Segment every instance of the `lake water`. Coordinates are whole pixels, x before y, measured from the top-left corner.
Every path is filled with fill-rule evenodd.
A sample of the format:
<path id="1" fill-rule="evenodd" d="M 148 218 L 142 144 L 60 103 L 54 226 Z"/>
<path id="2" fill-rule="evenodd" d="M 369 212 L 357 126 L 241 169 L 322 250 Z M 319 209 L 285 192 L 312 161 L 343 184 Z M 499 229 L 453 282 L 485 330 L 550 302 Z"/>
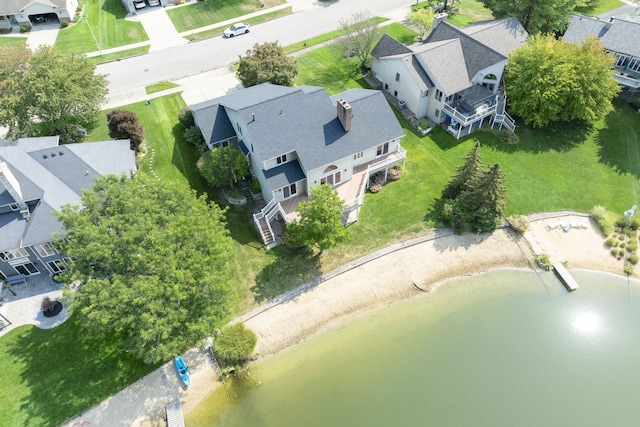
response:
<path id="1" fill-rule="evenodd" d="M 528 271 L 499 271 L 449 282 L 433 293 L 374 311 L 255 364 L 251 370 L 251 381 L 236 381 L 218 390 L 186 418 L 187 426 L 480 426 L 631 426 L 640 424 L 640 284 L 611 275 L 573 269 L 572 273 L 581 287 L 570 295 L 550 272 L 540 276 Z"/>

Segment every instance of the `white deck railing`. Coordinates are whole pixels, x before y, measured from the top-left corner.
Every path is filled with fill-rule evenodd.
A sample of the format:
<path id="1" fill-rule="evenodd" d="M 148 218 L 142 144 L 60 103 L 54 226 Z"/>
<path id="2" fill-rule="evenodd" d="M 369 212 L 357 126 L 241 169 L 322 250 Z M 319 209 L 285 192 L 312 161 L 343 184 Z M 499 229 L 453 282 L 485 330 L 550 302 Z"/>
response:
<path id="1" fill-rule="evenodd" d="M 465 127 L 485 117 L 492 115 L 496 112 L 497 106 L 497 102 L 486 108 L 478 108 L 474 114 L 467 115 L 459 111 L 454 107 L 446 103 L 443 106 L 443 111 L 462 126 Z"/>

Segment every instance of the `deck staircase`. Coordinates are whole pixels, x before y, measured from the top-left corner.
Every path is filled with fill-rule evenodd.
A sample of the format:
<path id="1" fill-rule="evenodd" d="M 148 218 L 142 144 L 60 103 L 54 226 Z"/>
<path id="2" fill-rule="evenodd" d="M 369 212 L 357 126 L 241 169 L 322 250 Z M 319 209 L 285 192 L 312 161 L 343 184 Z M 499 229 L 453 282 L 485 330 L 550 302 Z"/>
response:
<path id="1" fill-rule="evenodd" d="M 511 132 L 515 132 L 516 125 L 514 120 L 506 111 L 506 94 L 502 88 L 498 97 L 497 104 L 497 108 L 492 123 L 492 128 L 497 124 L 501 130 L 504 127 Z"/>
<path id="2" fill-rule="evenodd" d="M 283 219 L 286 218 L 286 214 L 279 203 L 278 204 L 273 198 L 261 211 L 253 215 L 255 225 L 260 234 L 264 244 L 267 248 L 271 248 L 277 246 L 279 242 L 277 241 L 278 235 L 278 231 L 281 231 L 281 227 L 277 227 L 277 217 L 279 213 Z"/>

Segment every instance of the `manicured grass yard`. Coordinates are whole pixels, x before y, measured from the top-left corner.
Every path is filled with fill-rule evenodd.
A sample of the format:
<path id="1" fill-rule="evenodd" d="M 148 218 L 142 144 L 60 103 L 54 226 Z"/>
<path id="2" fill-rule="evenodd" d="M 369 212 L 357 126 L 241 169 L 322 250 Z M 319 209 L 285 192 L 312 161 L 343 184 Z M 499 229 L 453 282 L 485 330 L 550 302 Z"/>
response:
<path id="1" fill-rule="evenodd" d="M 0 36 L 0 47 L 14 47 L 25 46 L 27 38 L 25 37 L 18 37 Z"/>
<path id="2" fill-rule="evenodd" d="M 598 0 L 595 6 L 591 8 L 576 8 L 576 12 L 582 14 L 587 15 L 594 16 L 599 14 L 619 7 L 624 5 L 624 3 L 618 0 Z"/>
<path id="3" fill-rule="evenodd" d="M 149 52 L 150 45 L 146 45 L 148 46 L 143 46 L 111 53 L 98 56 L 93 56 L 88 58 L 91 62 L 95 64 L 99 64 L 116 60 L 145 54 Z"/>
<path id="4" fill-rule="evenodd" d="M 101 48 L 106 49 L 144 41 L 148 39 L 143 27 L 139 22 L 128 21 L 124 19 L 127 15 L 124 6 L 120 0 L 92 0 L 85 3 L 84 10 L 87 19 L 83 18 L 71 26 L 59 32 L 56 42 L 56 48 L 64 52 L 87 53 L 99 50 L 90 31 L 91 29 Z"/>
<path id="5" fill-rule="evenodd" d="M 43 330 L 31 325 L 19 327 L 0 338 L 0 358 L 4 365 L 0 373 L 0 424 L 11 427 L 44 426 L 58 426 L 66 420 L 100 402 L 153 370 L 156 366 L 145 365 L 118 352 L 113 343 L 117 341 L 109 337 L 102 339 L 92 339 L 71 319 L 53 330 Z"/>
<path id="6" fill-rule="evenodd" d="M 177 84 L 172 82 L 164 81 L 166 82 L 161 82 L 153 85 L 147 86 L 145 88 L 146 93 L 149 94 L 155 93 L 174 88 L 180 86 Z"/>
<path id="7" fill-rule="evenodd" d="M 202 2 L 196 2 L 191 5 L 167 10 L 168 15 L 178 32 L 183 32 L 221 22 L 254 12 L 264 8 L 273 7 L 285 3 L 285 0 L 209 0 Z"/>
<path id="8" fill-rule="evenodd" d="M 454 4 L 458 11 L 450 15 L 447 19 L 447 21 L 459 26 L 465 26 L 475 22 L 494 19 L 491 11 L 483 6 L 479 1 L 473 0 L 462 0 Z"/>

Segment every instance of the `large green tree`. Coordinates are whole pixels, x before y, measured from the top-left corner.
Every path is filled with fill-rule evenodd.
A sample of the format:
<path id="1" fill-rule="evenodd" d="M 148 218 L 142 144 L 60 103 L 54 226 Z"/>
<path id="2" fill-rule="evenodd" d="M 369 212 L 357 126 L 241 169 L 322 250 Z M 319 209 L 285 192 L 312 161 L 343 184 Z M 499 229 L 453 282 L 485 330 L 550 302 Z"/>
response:
<path id="1" fill-rule="evenodd" d="M 509 105 L 511 112 L 521 117 L 525 123 L 535 126 L 544 126 L 552 122 L 578 119 L 590 121 L 603 117 L 613 109 L 612 101 L 619 91 L 619 86 L 612 77 L 614 60 L 612 56 L 606 52 L 596 38 L 588 39 L 583 44 L 566 43 L 549 35 L 538 35 L 532 37 L 526 45 L 511 53 L 505 76 L 505 84 L 509 98 Z"/>
<path id="2" fill-rule="evenodd" d="M 247 51 L 245 55 L 240 59 L 236 75 L 244 87 L 248 87 L 267 82 L 278 85 L 291 86 L 298 72 L 296 60 L 287 56 L 280 45 L 276 42 L 267 42 L 263 44 L 255 44 L 253 48 Z"/>
<path id="3" fill-rule="evenodd" d="M 93 129 L 97 124 L 101 104 L 105 101 L 107 92 L 106 76 L 95 74 L 95 65 L 82 55 L 65 55 L 51 47 L 44 46 L 32 53 L 25 47 L 14 48 L 0 47 L 0 125 L 9 126 L 9 137 L 60 135 L 62 143 L 77 142 L 83 138 L 85 131 Z"/>
<path id="4" fill-rule="evenodd" d="M 504 176 L 499 165 L 495 164 L 487 170 L 482 162 L 479 149 L 480 145 L 477 141 L 473 149 L 465 157 L 465 163 L 457 169 L 457 173 L 445 188 L 438 208 L 444 222 L 453 227 L 457 232 L 468 231 L 491 231 L 498 226 L 506 210 Z"/>
<path id="5" fill-rule="evenodd" d="M 309 201 L 300 203 L 297 210 L 300 216 L 299 220 L 287 223 L 286 228 L 290 238 L 291 244 L 305 247 L 309 249 L 316 247 L 321 251 L 328 249 L 347 239 L 350 231 L 342 224 L 342 216 L 345 205 L 336 192 L 327 183 L 311 188 L 311 197 Z"/>
<path id="6" fill-rule="evenodd" d="M 421 8 L 416 11 L 409 14 L 408 19 L 409 24 L 410 24 L 417 28 L 420 37 L 424 37 L 428 34 L 432 27 L 434 19 L 434 10 L 430 7 L 425 8 Z"/>
<path id="7" fill-rule="evenodd" d="M 502 18 L 515 16 L 530 34 L 547 33 L 553 33 L 565 29 L 571 14 L 574 12 L 576 6 L 583 3 L 576 0 L 480 0 L 482 4 L 492 12 L 495 18 Z"/>
<path id="8" fill-rule="evenodd" d="M 130 139 L 130 148 L 135 151 L 139 151 L 140 146 L 144 139 L 144 134 L 142 126 L 137 116 L 134 112 L 126 110 L 115 109 L 106 114 L 108 124 L 109 134 L 110 137 L 116 139 Z"/>
<path id="9" fill-rule="evenodd" d="M 107 334 L 122 339 L 122 349 L 149 363 L 164 361 L 207 336 L 227 322 L 236 299 L 237 267 L 232 257 L 233 249 L 225 227 L 223 211 L 185 186 L 138 176 L 131 179 L 113 176 L 97 178 L 92 190 L 84 192 L 81 201 L 83 207 L 64 205 L 58 215 L 67 232 L 63 249 L 74 260 L 65 274 L 65 283 L 75 283 L 67 290 L 72 313 L 80 318 L 80 323 L 94 334 Z"/>
<path id="10" fill-rule="evenodd" d="M 240 150 L 232 146 L 218 147 L 211 150 L 205 151 L 198 161 L 196 166 L 201 174 L 209 184 L 219 187 L 231 187 L 235 181 L 239 180 L 245 177 L 249 174 L 249 166 L 247 160 Z"/>

